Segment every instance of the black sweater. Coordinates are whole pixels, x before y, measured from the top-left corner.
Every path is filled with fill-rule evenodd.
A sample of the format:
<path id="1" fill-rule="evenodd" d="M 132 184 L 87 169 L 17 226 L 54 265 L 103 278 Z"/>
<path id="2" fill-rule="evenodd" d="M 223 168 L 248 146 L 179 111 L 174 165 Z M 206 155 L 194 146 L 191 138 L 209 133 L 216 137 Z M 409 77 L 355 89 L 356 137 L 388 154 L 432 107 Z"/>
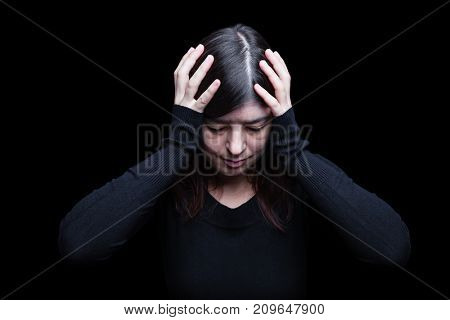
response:
<path id="1" fill-rule="evenodd" d="M 306 198 L 298 193 L 298 198 L 308 200 L 313 211 L 296 199 L 293 218 L 288 224 L 286 233 L 279 232 L 263 218 L 255 196 L 237 208 L 231 209 L 218 202 L 207 191 L 204 207 L 194 220 L 186 222 L 180 213 L 176 211 L 172 201 L 165 201 L 161 207 L 156 205 L 163 194 L 184 176 L 177 173 L 190 157 L 189 153 L 197 150 L 196 131 L 203 122 L 203 114 L 175 104 L 173 109 L 171 142 L 141 162 L 80 200 L 61 221 L 59 233 L 59 246 L 61 254 L 74 263 L 89 263 L 108 259 L 148 222 L 158 223 L 166 282 L 171 297 L 193 299 L 256 299 L 260 298 L 277 299 L 299 299 L 305 297 L 306 271 L 307 212 L 321 213 L 333 223 L 350 251 L 358 260 L 379 264 L 406 264 L 410 254 L 410 241 L 408 228 L 395 210 L 375 194 L 368 191 L 351 180 L 342 169 L 320 155 L 312 153 L 307 149 L 309 142 L 298 137 L 299 128 L 292 108 L 281 116 L 274 119 L 272 133 L 279 131 L 277 135 L 272 135 L 274 152 L 284 155 L 292 169 L 297 169 L 296 181 Z"/>

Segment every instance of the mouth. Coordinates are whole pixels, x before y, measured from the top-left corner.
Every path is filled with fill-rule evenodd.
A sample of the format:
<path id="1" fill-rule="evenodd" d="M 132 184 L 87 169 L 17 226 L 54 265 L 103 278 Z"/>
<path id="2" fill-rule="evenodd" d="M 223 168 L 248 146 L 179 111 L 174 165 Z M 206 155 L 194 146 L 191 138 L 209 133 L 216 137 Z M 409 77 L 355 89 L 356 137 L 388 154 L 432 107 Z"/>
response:
<path id="1" fill-rule="evenodd" d="M 233 168 L 237 168 L 242 166 L 250 157 L 247 158 L 238 160 L 234 160 L 226 159 L 222 158 L 224 162 L 228 167 Z"/>

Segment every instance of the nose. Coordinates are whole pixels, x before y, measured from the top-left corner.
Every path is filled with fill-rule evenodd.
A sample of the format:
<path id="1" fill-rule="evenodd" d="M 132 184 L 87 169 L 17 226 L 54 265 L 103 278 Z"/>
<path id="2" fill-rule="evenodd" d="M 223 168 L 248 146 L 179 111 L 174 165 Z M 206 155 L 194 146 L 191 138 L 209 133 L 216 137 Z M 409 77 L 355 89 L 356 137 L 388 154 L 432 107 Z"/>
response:
<path id="1" fill-rule="evenodd" d="M 246 143 L 245 138 L 242 133 L 242 129 L 237 128 L 230 130 L 230 131 L 228 135 L 226 145 L 227 149 L 231 155 L 236 156 L 236 157 L 243 153 L 246 147 Z"/>

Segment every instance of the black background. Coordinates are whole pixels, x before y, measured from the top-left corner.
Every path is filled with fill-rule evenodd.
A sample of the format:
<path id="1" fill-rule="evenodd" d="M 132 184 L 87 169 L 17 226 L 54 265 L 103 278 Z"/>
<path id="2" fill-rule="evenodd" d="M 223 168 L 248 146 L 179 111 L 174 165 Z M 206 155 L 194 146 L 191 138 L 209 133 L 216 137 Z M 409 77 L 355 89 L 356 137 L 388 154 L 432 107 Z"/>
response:
<path id="1" fill-rule="evenodd" d="M 450 5 L 444 7 L 312 94 L 308 94 L 441 5 L 445 1 L 332 3 L 266 3 L 198 2 L 170 3 L 167 9 L 152 2 L 110 2 L 50 1 L 6 2 L 102 67 L 163 107 L 165 111 L 0 2 L 1 65 L 2 159 L 2 198 L 0 295 L 9 299 L 165 299 L 166 295 L 152 227 L 147 226 L 131 240 L 127 248 L 102 266 L 76 269 L 61 262 L 45 270 L 59 260 L 56 244 L 59 221 L 78 200 L 136 163 L 136 124 L 169 122 L 173 96 L 173 72 L 185 51 L 210 32 L 240 22 L 255 27 L 284 58 L 292 76 L 292 102 L 308 96 L 295 106 L 298 123 L 313 125 L 310 149 L 337 163 L 358 183 L 379 195 L 396 209 L 410 228 L 413 250 L 410 262 L 406 269 L 445 295 L 449 295 L 448 229 L 446 141 L 449 76 L 448 50 Z M 442 299 L 441 295 L 417 279 L 396 267 L 379 267 L 358 263 L 339 251 L 339 244 L 326 242 L 331 227 L 323 222 L 316 235 L 318 251 L 311 259 L 310 298 L 330 299 Z M 10 293 L 34 277 L 33 281 Z"/>

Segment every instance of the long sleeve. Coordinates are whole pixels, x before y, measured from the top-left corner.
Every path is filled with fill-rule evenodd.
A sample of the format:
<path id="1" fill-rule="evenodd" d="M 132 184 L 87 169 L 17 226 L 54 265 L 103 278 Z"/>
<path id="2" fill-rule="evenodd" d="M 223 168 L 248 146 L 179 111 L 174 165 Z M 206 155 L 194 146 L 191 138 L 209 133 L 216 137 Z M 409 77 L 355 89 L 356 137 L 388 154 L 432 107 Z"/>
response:
<path id="1" fill-rule="evenodd" d="M 313 206 L 335 224 L 337 232 L 357 259 L 364 262 L 387 265 L 392 264 L 386 257 L 398 264 L 404 265 L 408 262 L 411 249 L 409 231 L 399 214 L 388 204 L 374 193 L 370 192 L 354 182 L 343 170 L 329 160 L 318 154 L 310 152 L 307 148 L 310 141 L 300 138 L 300 129 L 296 122 L 293 108 L 273 120 L 274 144 L 275 153 L 280 154 L 287 161 L 289 172 L 293 172 L 297 180 L 309 196 Z"/>
<path id="2" fill-rule="evenodd" d="M 93 191 L 77 203 L 62 219 L 59 226 L 58 246 L 61 255 L 73 263 L 88 263 L 106 260 L 124 245 L 149 219 L 154 213 L 155 205 L 160 195 L 177 182 L 182 176 L 182 169 L 186 167 L 189 157 L 189 153 L 196 150 L 197 144 L 197 137 L 196 132 L 203 120 L 203 114 L 176 104 L 172 108 L 171 130 L 167 144 L 141 162 L 125 171 L 122 175 L 110 181 L 101 187 Z"/>

